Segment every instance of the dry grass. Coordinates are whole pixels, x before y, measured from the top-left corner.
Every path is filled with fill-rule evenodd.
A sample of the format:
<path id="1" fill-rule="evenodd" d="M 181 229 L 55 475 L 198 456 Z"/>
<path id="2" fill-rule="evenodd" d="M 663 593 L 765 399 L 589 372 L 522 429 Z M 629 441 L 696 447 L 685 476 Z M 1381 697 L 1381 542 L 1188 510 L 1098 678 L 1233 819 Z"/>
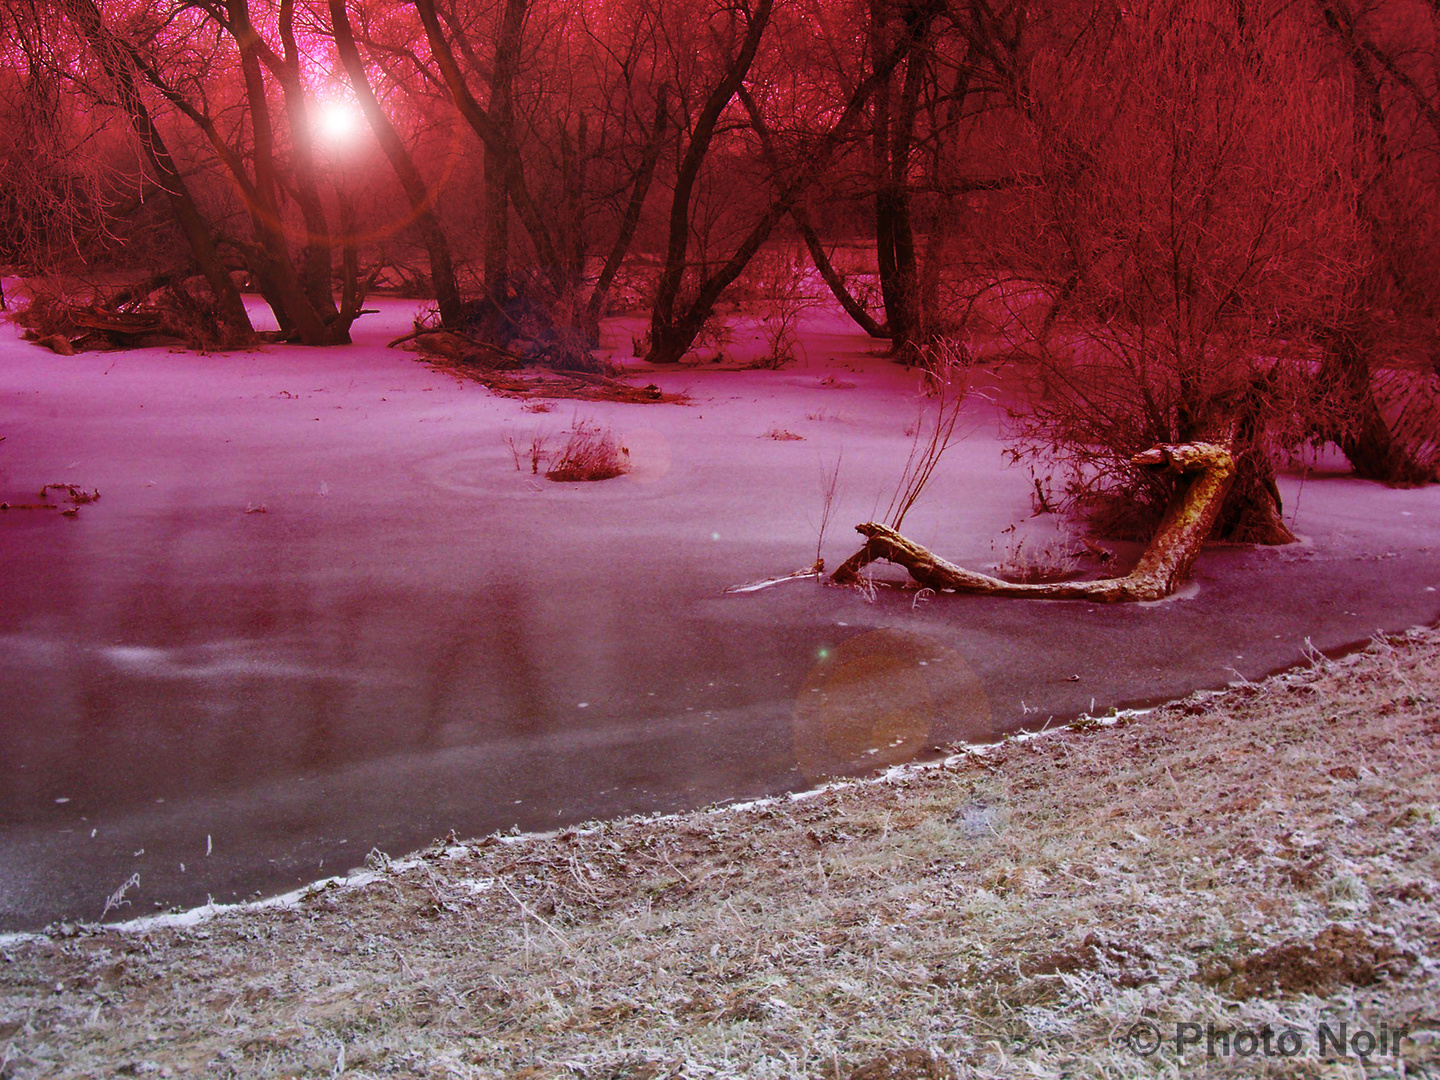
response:
<path id="1" fill-rule="evenodd" d="M 513 434 L 506 434 L 503 440 L 510 451 L 517 471 L 521 471 L 524 464 L 528 462 L 532 473 L 538 475 L 540 463 L 547 457 L 545 447 L 550 435 L 538 429 L 534 429 L 526 436 L 517 437 Z"/>
<path id="2" fill-rule="evenodd" d="M 1082 575 L 1082 566 L 1072 550 L 1076 543 L 1064 536 L 1040 544 L 1030 543 L 1023 537 L 1007 544 L 999 559 L 992 568 L 996 578 L 1015 583 L 1048 583 L 1074 580 Z"/>
<path id="3" fill-rule="evenodd" d="M 620 377 L 574 371 L 554 371 L 547 368 L 516 369 L 475 362 L 471 359 L 446 356 L 433 351 L 423 351 L 424 360 L 432 367 L 457 379 L 478 382 L 497 395 L 522 400 L 522 410 L 533 412 L 552 412 L 551 401 L 558 399 L 619 402 L 633 404 L 687 403 L 688 399 L 684 393 L 666 393 L 653 383 L 638 387 Z"/>
<path id="4" fill-rule="evenodd" d="M 286 907 L 225 913 L 190 928 L 71 929 L 5 947 L 0 961 L 0 1075 L 11 1078 L 129 1075 L 656 1078 L 661 1077 L 995 1077 L 1272 1076 L 1330 1078 L 1440 1075 L 1436 982 L 1440 913 L 1440 632 L 1416 631 L 1351 658 L 1131 717 L 1092 722 L 931 766 L 754 806 L 568 829 L 555 836 L 441 845 L 399 865 L 380 858 L 366 883 L 322 888 Z M 1308 1033 L 1303 1051 L 1292 1059 L 1137 1056 L 1123 1036 L 1140 1019 Z M 1400 1058 L 1319 1060 L 1312 1034 L 1320 1023 L 1410 1029 Z"/>
<path id="5" fill-rule="evenodd" d="M 628 449 L 622 446 L 611 430 L 588 421 L 577 419 L 553 466 L 545 474 L 549 479 L 559 482 L 576 482 L 597 481 L 616 477 L 630 470 Z"/>

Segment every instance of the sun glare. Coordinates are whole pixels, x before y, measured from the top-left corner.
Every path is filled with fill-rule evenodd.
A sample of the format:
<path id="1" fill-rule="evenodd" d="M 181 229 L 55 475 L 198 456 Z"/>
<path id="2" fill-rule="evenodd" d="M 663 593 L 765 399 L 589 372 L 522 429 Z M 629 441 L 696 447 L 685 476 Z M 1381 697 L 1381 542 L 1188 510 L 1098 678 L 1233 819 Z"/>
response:
<path id="1" fill-rule="evenodd" d="M 317 138 L 324 142 L 336 145 L 346 144 L 356 140 L 363 128 L 365 122 L 363 114 L 355 104 L 341 101 L 329 101 L 321 104 L 317 112 L 315 123 L 315 130 Z"/>

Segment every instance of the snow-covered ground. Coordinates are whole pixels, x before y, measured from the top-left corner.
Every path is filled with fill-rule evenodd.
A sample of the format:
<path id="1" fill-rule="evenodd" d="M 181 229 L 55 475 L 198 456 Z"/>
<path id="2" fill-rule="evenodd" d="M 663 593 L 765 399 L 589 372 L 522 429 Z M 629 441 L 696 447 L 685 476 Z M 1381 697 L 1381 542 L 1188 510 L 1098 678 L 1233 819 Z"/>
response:
<path id="1" fill-rule="evenodd" d="M 724 587 L 797 569 L 814 561 L 825 471 L 840 462 L 840 489 L 822 554 L 832 566 L 856 550 L 855 523 L 884 514 L 909 449 L 919 401 L 916 379 L 828 314 L 807 320 L 803 361 L 782 371 L 687 369 L 646 372 L 642 380 L 690 395 L 685 406 L 559 402 L 540 414 L 383 347 L 409 324 L 415 303 L 379 300 L 347 349 L 284 347 L 206 356 L 158 350 L 59 357 L 2 331 L 0 358 L 0 500 L 32 504 L 42 484 L 67 482 L 102 494 L 72 518 L 39 509 L 0 514 L 0 931 L 101 914 L 107 896 L 137 872 L 123 914 L 285 888 L 359 864 L 373 846 L 399 854 L 445 834 L 543 827 L 637 811 L 670 810 L 806 787 L 822 775 L 896 763 L 929 748 L 1251 677 L 1301 661 L 1307 642 L 1329 650 L 1438 616 L 1440 487 L 1396 492 L 1331 471 L 1281 477 L 1303 544 L 1276 550 L 1217 549 L 1206 554 L 1184 599 L 1116 608 L 833 589 L 802 580 L 737 597 Z M 1004 463 L 999 407 L 982 392 L 968 405 L 957 440 L 904 531 L 955 561 L 982 569 L 1004 555 L 1017 526 L 1040 546 L 1054 521 L 1031 518 L 1031 475 Z M 601 484 L 556 484 L 516 467 L 511 446 L 558 445 L 577 419 L 611 427 L 630 450 L 632 472 Z M 629 324 L 616 323 L 609 340 L 628 345 Z M 757 345 L 743 330 L 727 353 Z"/>

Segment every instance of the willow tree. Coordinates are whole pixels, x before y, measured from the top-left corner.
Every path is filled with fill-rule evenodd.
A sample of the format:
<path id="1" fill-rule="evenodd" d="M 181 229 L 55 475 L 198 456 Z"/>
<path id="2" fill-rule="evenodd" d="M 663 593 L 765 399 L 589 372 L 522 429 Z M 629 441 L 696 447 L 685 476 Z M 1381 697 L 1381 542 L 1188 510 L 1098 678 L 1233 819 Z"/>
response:
<path id="1" fill-rule="evenodd" d="M 1435 480 L 1440 470 L 1440 211 L 1440 6 L 1415 0 L 1315 0 L 1315 12 L 1334 51 L 1352 102 L 1350 176 L 1366 259 L 1353 266 L 1338 305 L 1312 326 L 1325 357 L 1318 382 L 1342 401 L 1345 409 L 1321 431 L 1340 446 L 1357 475 L 1390 483 L 1415 484 Z"/>
<path id="2" fill-rule="evenodd" d="M 1174 493 L 1173 480 L 1132 465 L 1133 456 L 1161 443 L 1218 442 L 1233 455 L 1236 472 L 1216 529 L 1222 536 L 1268 543 L 1289 542 L 1271 459 L 1276 446 L 1298 443 L 1334 403 L 1315 396 L 1308 350 L 1290 339 L 1283 322 L 1318 318 L 1333 310 L 1358 255 L 1348 161 L 1347 107 L 1306 24 L 1286 9 L 1236 5 L 1226 0 L 1151 0 L 1118 10 L 1102 4 L 1067 43 L 1035 41 L 1013 53 L 1017 100 L 1032 141 L 1033 181 L 1005 195 L 1009 236 L 995 237 L 1004 268 L 1063 305 L 1057 321 L 1054 302 L 1017 310 L 1016 343 L 1032 364 L 1034 391 L 1019 422 L 1025 448 L 1068 469 L 1072 493 L 1107 499 L 1143 528 L 1156 521 Z"/>

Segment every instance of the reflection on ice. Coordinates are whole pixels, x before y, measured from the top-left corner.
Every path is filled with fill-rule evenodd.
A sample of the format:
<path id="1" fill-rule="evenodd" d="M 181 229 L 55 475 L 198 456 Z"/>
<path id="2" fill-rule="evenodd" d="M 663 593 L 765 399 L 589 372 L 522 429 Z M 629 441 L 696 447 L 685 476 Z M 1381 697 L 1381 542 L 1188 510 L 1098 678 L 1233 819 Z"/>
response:
<path id="1" fill-rule="evenodd" d="M 140 646 L 111 646 L 100 650 L 101 655 L 117 667 L 134 676 L 167 679 L 221 679 L 231 676 L 290 678 L 334 677 L 339 673 L 332 667 L 322 668 L 302 665 L 265 655 L 257 642 L 239 640 L 215 642 L 175 649 Z"/>

